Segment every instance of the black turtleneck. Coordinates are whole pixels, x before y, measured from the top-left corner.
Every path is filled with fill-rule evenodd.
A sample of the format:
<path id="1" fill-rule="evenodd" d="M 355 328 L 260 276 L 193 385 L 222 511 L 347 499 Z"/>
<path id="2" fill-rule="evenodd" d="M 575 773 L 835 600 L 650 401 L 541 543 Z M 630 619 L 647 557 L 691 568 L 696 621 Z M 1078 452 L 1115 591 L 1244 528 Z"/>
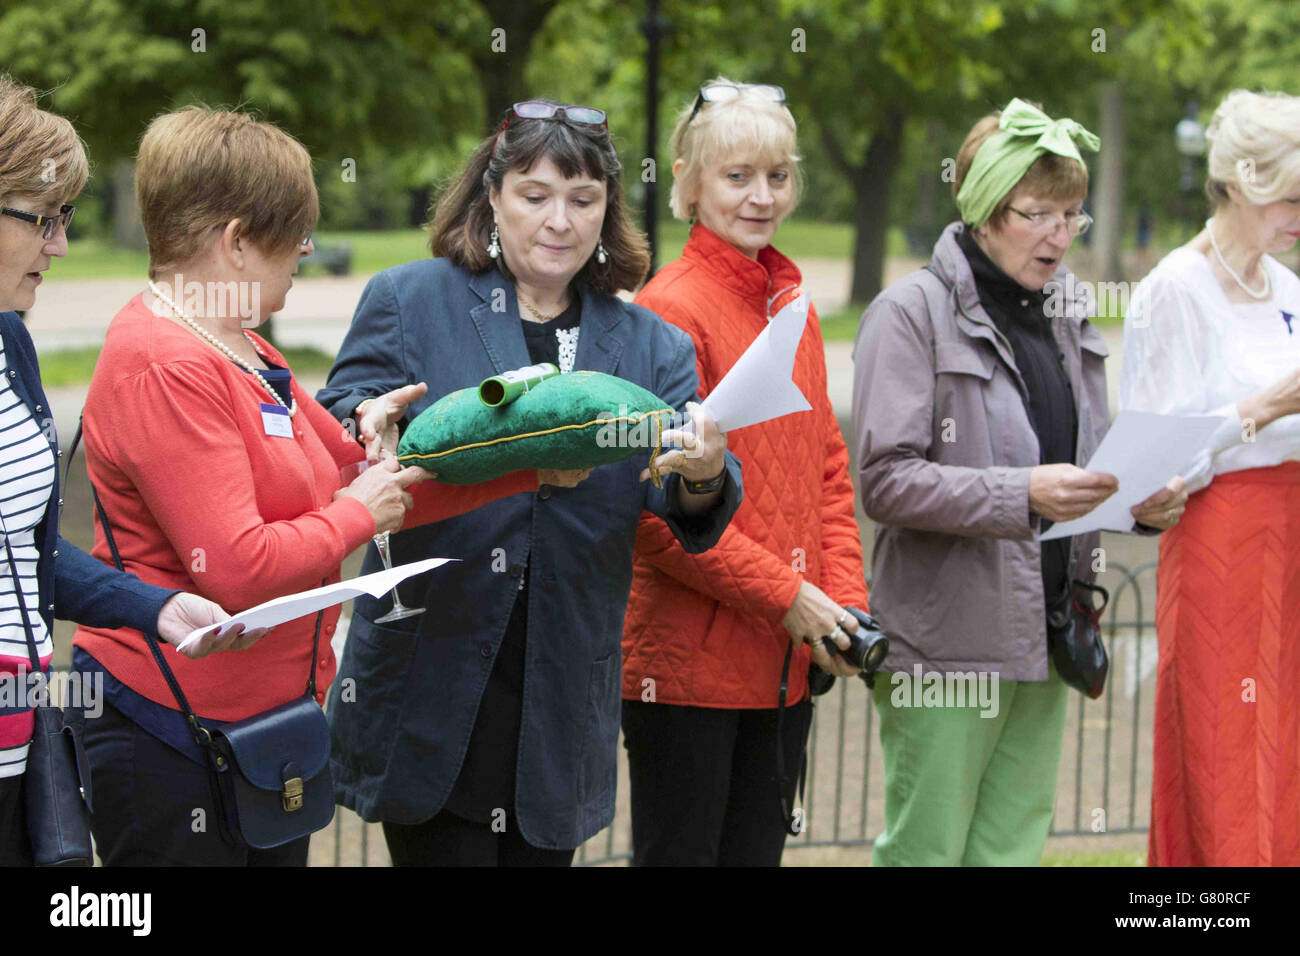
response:
<path id="1" fill-rule="evenodd" d="M 1077 410 L 1063 356 L 1051 331 L 1051 321 L 1045 310 L 1046 295 L 1040 290 L 1026 290 L 1004 273 L 978 245 L 968 230 L 962 230 L 956 238 L 972 269 L 981 305 L 1011 346 L 1015 362 L 1026 387 L 1026 409 L 1040 446 L 1040 463 L 1074 463 L 1076 451 Z M 1042 542 L 1043 583 L 1048 609 L 1068 595 L 1068 561 L 1070 538 Z M 1052 524 L 1043 518 L 1042 531 Z"/>

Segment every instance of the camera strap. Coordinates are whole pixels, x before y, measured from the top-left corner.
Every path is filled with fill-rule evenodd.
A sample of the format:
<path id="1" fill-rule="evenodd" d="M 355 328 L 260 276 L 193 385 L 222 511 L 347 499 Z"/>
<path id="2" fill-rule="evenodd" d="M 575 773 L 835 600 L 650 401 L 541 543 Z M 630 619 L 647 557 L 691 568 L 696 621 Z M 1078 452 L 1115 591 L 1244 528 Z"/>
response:
<path id="1" fill-rule="evenodd" d="M 800 806 L 793 808 L 787 796 L 787 781 L 784 750 L 784 723 L 788 690 L 789 674 L 794 644 L 791 640 L 786 649 L 779 686 L 776 725 L 776 758 L 778 790 L 782 824 L 789 836 L 797 836 L 803 833 L 806 815 L 803 810 L 807 765 L 806 737 L 800 749 L 800 766 L 797 786 Z"/>

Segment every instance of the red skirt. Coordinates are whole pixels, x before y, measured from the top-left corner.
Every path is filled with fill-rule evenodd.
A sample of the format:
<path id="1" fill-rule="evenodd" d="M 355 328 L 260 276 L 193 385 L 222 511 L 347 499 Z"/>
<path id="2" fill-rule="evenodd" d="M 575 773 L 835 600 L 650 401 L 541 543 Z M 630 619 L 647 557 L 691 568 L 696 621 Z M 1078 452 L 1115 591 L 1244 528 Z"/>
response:
<path id="1" fill-rule="evenodd" d="M 1209 487 L 1191 496 L 1181 522 L 1162 536 L 1157 581 L 1158 674 L 1155 708 L 1153 785 L 1148 865 L 1221 866 L 1300 865 L 1300 462 L 1289 462 L 1272 468 L 1252 469 L 1216 477 Z"/>

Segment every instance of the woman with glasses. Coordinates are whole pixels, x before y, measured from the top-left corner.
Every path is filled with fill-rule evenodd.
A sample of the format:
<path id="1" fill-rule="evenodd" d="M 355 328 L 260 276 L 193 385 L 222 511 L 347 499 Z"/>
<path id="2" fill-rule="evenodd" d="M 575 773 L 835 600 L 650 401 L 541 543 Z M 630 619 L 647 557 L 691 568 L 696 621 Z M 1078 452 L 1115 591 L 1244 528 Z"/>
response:
<path id="1" fill-rule="evenodd" d="M 1224 415 L 1224 423 L 1182 472 L 1191 496 L 1184 521 L 1161 541 L 1158 577 L 1157 631 L 1159 644 L 1149 865 L 1198 866 L 1300 865 L 1300 641 L 1300 367 L 1300 279 L 1273 257 L 1291 250 L 1300 236 L 1300 97 L 1235 91 L 1220 104 L 1210 125 L 1207 191 L 1214 213 L 1199 236 L 1167 255 L 1139 284 L 1126 317 L 1120 406 L 1149 412 Z"/>
<path id="2" fill-rule="evenodd" d="M 60 456 L 53 419 L 41 386 L 36 353 L 31 338 L 13 310 L 29 310 L 52 260 L 68 254 L 66 227 L 73 217 L 71 203 L 87 181 L 88 165 L 82 145 L 70 122 L 39 109 L 35 91 L 0 74 L 0 540 L 0 689 L 8 702 L 0 712 L 0 866 L 32 864 L 24 792 L 25 768 L 34 722 L 26 675 L 35 671 L 32 655 L 46 674 L 51 664 L 54 617 L 95 625 L 149 632 L 170 644 L 178 644 L 194 629 L 227 621 L 228 615 L 214 603 L 174 587 L 157 587 L 106 566 L 58 536 L 61 505 L 57 465 Z M 267 632 L 263 629 L 243 633 L 240 626 L 221 639 L 211 634 L 189 655 L 200 656 L 220 649 L 248 647 Z"/>
<path id="3" fill-rule="evenodd" d="M 431 612 L 393 625 L 377 621 L 384 604 L 358 599 L 340 673 L 355 682 L 357 703 L 331 698 L 334 768 L 340 801 L 368 820 L 381 820 L 394 864 L 569 865 L 575 848 L 613 820 L 619 708 L 620 642 L 638 521 L 647 510 L 691 553 L 715 545 L 740 501 L 740 468 L 707 412 L 689 402 L 697 396 L 696 356 L 689 336 L 615 293 L 638 287 L 650 266 L 646 244 L 629 219 L 621 190 L 621 166 L 601 110 L 531 100 L 513 106 L 496 134 L 483 141 L 437 205 L 431 228 L 432 258 L 388 269 L 369 282 L 321 400 L 342 420 L 381 391 L 426 380 L 429 396 L 412 403 L 410 414 L 453 390 L 474 386 L 491 375 L 541 362 L 616 375 L 646 388 L 693 419 L 696 437 L 649 464 L 668 474 L 661 487 L 649 482 L 648 455 L 544 483 L 540 489 L 486 506 L 473 514 L 393 537 L 392 549 L 401 561 L 442 554 L 463 559 L 427 582 L 418 602 Z"/>
<path id="4" fill-rule="evenodd" d="M 874 845 L 874 865 L 1036 865 L 1052 818 L 1067 699 L 1049 649 L 1050 633 L 1062 624 L 1075 588 L 1092 584 L 1097 532 L 1039 542 L 1035 534 L 1090 512 L 1118 489 L 1115 477 L 1083 470 L 1109 425 L 1105 371 L 1106 346 L 1091 321 L 1095 303 L 1062 262 L 1072 242 L 1091 222 L 1081 209 L 1089 178 L 1079 148 L 1097 150 L 1098 139 L 1071 119 L 1056 120 L 1016 98 L 1003 110 L 978 121 L 957 155 L 954 190 L 961 219 L 944 230 L 928 266 L 881 292 L 863 315 L 855 348 L 854 425 L 863 508 L 877 522 L 873 560 L 873 612 L 892 642 L 889 656 L 874 688 L 886 774 L 885 829 Z M 1178 478 L 1132 511 L 1137 522 L 1152 530 L 1170 527 L 1181 513 L 1186 495 Z M 955 687 L 955 675 L 971 675 L 988 689 L 981 700 L 933 699 L 934 676 Z"/>
<path id="5" fill-rule="evenodd" d="M 714 549 L 692 556 L 656 520 L 643 516 L 638 537 L 634 581 L 624 632 L 623 725 L 630 772 L 634 863 L 638 865 L 779 865 L 787 831 L 777 810 L 792 801 L 812 714 L 808 680 L 810 660 L 827 674 L 852 675 L 855 670 L 822 643 L 828 637 L 844 648 L 858 624 L 845 607 L 866 608 L 867 596 L 845 444 L 827 394 L 824 349 L 815 310 L 810 307 L 792 377 L 813 409 L 746 428 L 732 437 L 731 446 L 746 465 L 746 500 Z M 795 124 L 779 87 L 733 83 L 722 77 L 706 85 L 681 114 L 672 138 L 674 215 L 694 223 L 682 256 L 659 271 L 635 300 L 692 335 L 703 396 L 713 389 L 779 309 L 799 293 L 800 269 L 772 245 L 779 226 L 798 201 L 799 175 Z M 789 666 L 788 705 L 779 702 L 783 667 Z M 778 747 L 788 779 L 779 780 Z"/>
<path id="6" fill-rule="evenodd" d="M 84 419 L 88 467 L 123 562 L 147 581 L 170 587 L 190 587 L 239 611 L 280 596 L 339 581 L 342 560 L 377 534 L 461 513 L 487 501 L 537 487 L 537 473 L 523 472 L 465 489 L 422 483 L 420 469 L 396 467 L 396 420 L 425 388 L 418 380 L 375 393 L 376 401 L 345 429 L 302 389 L 281 353 L 251 330 L 282 308 L 319 211 L 308 151 L 284 131 L 239 112 L 192 107 L 155 117 L 142 139 L 136 165 L 136 192 L 150 255 L 149 282 L 111 321 L 90 387 Z M 77 669 L 102 673 L 107 703 L 85 732 L 96 792 L 92 830 L 105 865 L 302 866 L 307 862 L 308 836 L 271 849 L 252 849 L 223 827 L 223 801 L 214 799 L 205 752 L 189 731 L 180 703 L 138 635 L 112 626 L 81 627 L 73 641 Z M 171 657 L 171 668 L 190 708 L 207 731 L 257 715 L 302 696 L 311 675 L 321 702 L 337 668 L 330 642 L 341 611 L 338 606 L 281 625 L 248 652 L 196 662 Z M 94 552 L 107 561 L 111 552 L 100 522 Z M 374 465 L 353 477 L 368 457 Z"/>

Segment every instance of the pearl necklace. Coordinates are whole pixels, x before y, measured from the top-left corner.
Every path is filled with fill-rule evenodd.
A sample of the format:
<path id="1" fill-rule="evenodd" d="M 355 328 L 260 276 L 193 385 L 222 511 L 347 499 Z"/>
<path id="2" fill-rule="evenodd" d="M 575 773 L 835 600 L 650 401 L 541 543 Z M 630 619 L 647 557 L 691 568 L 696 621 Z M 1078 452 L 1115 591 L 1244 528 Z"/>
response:
<path id="1" fill-rule="evenodd" d="M 147 286 L 155 296 L 172 310 L 174 314 L 205 341 L 253 375 L 275 402 L 288 409 L 291 418 L 297 414 L 297 398 L 293 398 L 292 405 L 286 405 L 257 368 L 245 360 L 184 312 L 150 279 Z M 261 354 L 246 330 L 242 333 L 254 350 Z"/>
<path id="2" fill-rule="evenodd" d="M 1261 267 L 1265 279 L 1263 291 L 1258 293 L 1248 287 L 1242 279 L 1226 262 L 1216 241 L 1212 227 L 1212 217 L 1205 224 L 1213 249 L 1220 265 L 1238 285 L 1244 291 L 1253 298 L 1259 300 L 1266 300 L 1271 294 L 1271 278 L 1267 269 L 1261 262 Z"/>

